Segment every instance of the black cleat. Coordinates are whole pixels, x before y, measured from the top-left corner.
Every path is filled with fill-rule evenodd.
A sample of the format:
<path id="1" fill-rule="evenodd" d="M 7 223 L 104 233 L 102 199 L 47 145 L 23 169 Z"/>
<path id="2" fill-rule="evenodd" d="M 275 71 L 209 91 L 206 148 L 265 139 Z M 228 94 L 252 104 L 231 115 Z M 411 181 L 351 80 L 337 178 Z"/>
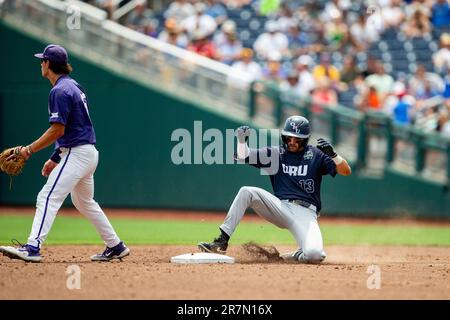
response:
<path id="1" fill-rule="evenodd" d="M 210 243 L 204 242 L 200 242 L 198 245 L 199 250 L 203 252 L 216 253 L 223 254 L 226 252 L 228 245 L 228 241 L 220 237 L 215 239 L 214 240 L 214 241 Z"/>

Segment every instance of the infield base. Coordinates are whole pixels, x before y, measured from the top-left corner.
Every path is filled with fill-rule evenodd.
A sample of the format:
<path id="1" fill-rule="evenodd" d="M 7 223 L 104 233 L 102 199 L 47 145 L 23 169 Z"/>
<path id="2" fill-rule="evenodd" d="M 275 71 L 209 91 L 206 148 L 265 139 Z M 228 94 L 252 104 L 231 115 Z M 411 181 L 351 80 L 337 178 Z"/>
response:
<path id="1" fill-rule="evenodd" d="M 235 262 L 235 258 L 224 255 L 212 253 L 206 253 L 203 252 L 199 253 L 192 253 L 180 255 L 171 257 L 170 263 L 190 264 L 194 264 L 215 263 L 226 263 L 230 264 Z"/>

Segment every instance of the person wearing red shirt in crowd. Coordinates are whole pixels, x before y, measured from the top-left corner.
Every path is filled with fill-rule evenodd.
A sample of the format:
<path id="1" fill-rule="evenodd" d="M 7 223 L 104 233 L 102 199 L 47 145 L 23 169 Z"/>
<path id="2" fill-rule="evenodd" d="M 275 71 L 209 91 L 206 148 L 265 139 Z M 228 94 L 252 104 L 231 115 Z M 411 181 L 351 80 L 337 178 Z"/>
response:
<path id="1" fill-rule="evenodd" d="M 216 49 L 213 43 L 208 39 L 207 34 L 201 30 L 196 30 L 193 35 L 192 38 L 192 43 L 188 46 L 188 50 L 192 51 L 198 54 L 206 57 L 212 59 L 216 59 L 217 54 L 216 53 Z"/>

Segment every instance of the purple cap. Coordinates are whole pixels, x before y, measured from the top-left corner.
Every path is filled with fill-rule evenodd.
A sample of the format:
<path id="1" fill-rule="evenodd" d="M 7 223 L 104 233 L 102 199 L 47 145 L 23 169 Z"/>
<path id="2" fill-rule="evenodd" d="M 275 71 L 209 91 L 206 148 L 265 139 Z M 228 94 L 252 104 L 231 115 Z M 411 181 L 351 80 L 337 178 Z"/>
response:
<path id="1" fill-rule="evenodd" d="M 53 44 L 50 44 L 45 48 L 43 53 L 38 53 L 34 55 L 36 57 L 42 59 L 50 60 L 51 61 L 58 64 L 65 65 L 68 63 L 68 55 L 66 50 L 61 46 Z"/>

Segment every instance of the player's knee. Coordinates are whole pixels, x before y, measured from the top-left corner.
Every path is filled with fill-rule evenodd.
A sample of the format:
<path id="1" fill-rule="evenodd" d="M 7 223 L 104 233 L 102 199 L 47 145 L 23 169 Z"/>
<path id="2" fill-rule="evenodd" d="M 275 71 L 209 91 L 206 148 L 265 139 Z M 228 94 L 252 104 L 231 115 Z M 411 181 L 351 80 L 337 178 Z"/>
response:
<path id="1" fill-rule="evenodd" d="M 72 194 L 71 195 L 71 200 L 73 204 L 75 207 L 76 208 L 78 209 L 79 205 L 80 207 L 80 202 L 78 198 L 79 197 L 77 197 Z"/>
<path id="2" fill-rule="evenodd" d="M 92 210 L 96 208 L 97 204 L 93 199 L 89 200 L 84 200 L 79 198 L 79 197 L 72 195 L 71 196 L 72 202 L 77 210 L 83 212 Z"/>
<path id="3" fill-rule="evenodd" d="M 241 187 L 238 193 L 238 196 L 241 197 L 247 198 L 251 197 L 252 193 L 252 187 L 246 186 L 242 186 L 244 187 Z"/>
<path id="4" fill-rule="evenodd" d="M 253 195 L 256 194 L 256 188 L 254 187 L 246 186 L 242 186 L 239 191 L 238 196 L 240 199 L 243 199 L 248 202 L 248 205 L 251 206 L 253 198 L 254 198 Z"/>
<path id="5" fill-rule="evenodd" d="M 38 194 L 36 201 L 36 206 L 38 207 L 40 206 L 44 206 L 46 202 L 49 195 L 49 193 L 46 189 L 42 189 Z"/>
<path id="6" fill-rule="evenodd" d="M 310 263 L 321 263 L 326 257 L 326 255 L 324 251 L 319 249 L 313 248 L 309 249 L 304 250 L 299 260 L 303 262 Z"/>

